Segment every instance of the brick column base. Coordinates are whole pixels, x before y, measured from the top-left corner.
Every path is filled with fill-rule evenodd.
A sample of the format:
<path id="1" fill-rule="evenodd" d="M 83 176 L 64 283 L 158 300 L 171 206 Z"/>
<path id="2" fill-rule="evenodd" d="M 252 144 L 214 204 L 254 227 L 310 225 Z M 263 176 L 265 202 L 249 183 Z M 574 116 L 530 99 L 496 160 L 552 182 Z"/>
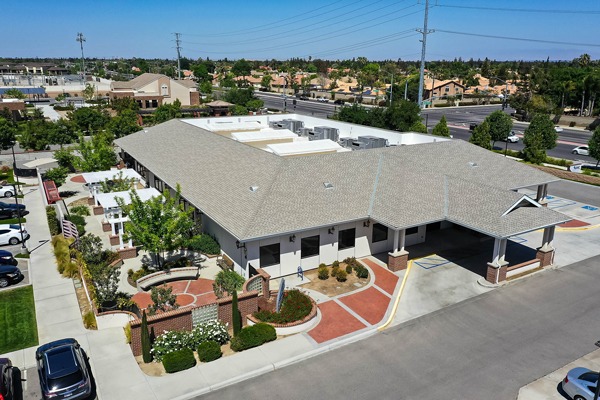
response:
<path id="1" fill-rule="evenodd" d="M 109 238 L 111 246 L 115 246 L 120 244 L 119 235 L 110 235 Z"/>
<path id="2" fill-rule="evenodd" d="M 125 248 L 117 250 L 118 254 L 121 259 L 128 259 L 137 257 L 137 248 L 135 247 L 125 247 Z"/>
<path id="3" fill-rule="evenodd" d="M 388 269 L 394 272 L 406 269 L 408 264 L 408 252 L 403 250 L 404 251 L 400 251 L 393 253 L 388 253 Z"/>
<path id="4" fill-rule="evenodd" d="M 103 232 L 110 232 L 112 231 L 112 227 L 110 223 L 108 222 L 102 222 L 102 226 Z"/>
<path id="5" fill-rule="evenodd" d="M 487 267 L 486 280 L 491 283 L 495 283 L 499 283 L 505 281 L 506 279 L 508 265 L 507 261 L 501 265 L 496 265 L 492 263 L 487 263 Z M 496 275 L 497 277 L 497 282 L 496 281 Z"/>
<path id="6" fill-rule="evenodd" d="M 539 248 L 536 254 L 536 258 L 540 260 L 540 265 L 541 267 L 545 267 L 551 265 L 552 265 L 554 256 L 554 249 L 543 250 L 542 248 Z"/>
<path id="7" fill-rule="evenodd" d="M 93 206 L 93 215 L 100 215 L 104 214 L 104 210 L 103 206 Z"/>
<path id="8" fill-rule="evenodd" d="M 95 205 L 95 201 L 94 197 L 88 197 L 88 205 L 94 206 Z"/>

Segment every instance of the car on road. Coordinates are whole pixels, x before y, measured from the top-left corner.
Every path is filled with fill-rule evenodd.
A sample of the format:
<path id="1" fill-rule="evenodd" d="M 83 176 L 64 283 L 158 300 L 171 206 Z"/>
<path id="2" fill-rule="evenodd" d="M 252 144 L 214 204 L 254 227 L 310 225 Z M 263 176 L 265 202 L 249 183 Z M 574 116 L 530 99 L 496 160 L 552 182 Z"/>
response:
<path id="1" fill-rule="evenodd" d="M 22 281 L 24 277 L 19 268 L 15 266 L 11 265 L 0 265 L 0 288 L 4 288 L 12 284 Z"/>
<path id="2" fill-rule="evenodd" d="M 0 219 L 15 218 L 24 216 L 30 213 L 26 209 L 25 205 L 21 204 L 14 204 L 10 203 L 0 202 Z"/>
<path id="3" fill-rule="evenodd" d="M 589 155 L 589 148 L 587 145 L 584 145 L 576 147 L 572 150 L 572 154 L 583 155 Z"/>
<path id="4" fill-rule="evenodd" d="M 13 254 L 11 252 L 4 250 L 0 250 L 0 265 L 11 265 L 15 266 L 18 265 L 18 260 L 14 258 Z"/>
<path id="5" fill-rule="evenodd" d="M 506 138 L 505 141 L 512 143 L 520 142 L 519 141 L 519 137 L 515 134 L 514 130 L 513 132 L 512 130 Z"/>
<path id="6" fill-rule="evenodd" d="M 4 186 L 0 186 L 0 197 L 4 197 L 7 198 L 11 197 L 15 195 L 15 188 L 14 186 L 2 185 Z"/>
<path id="7" fill-rule="evenodd" d="M 24 227 L 20 228 L 18 224 L 5 224 L 0 226 L 0 245 L 4 245 L 8 244 L 15 245 L 22 241 L 28 240 L 30 236 Z"/>
<path id="8" fill-rule="evenodd" d="M 13 366 L 11 360 L 7 358 L 0 358 L 0 399 L 5 400 L 15 400 L 22 399 L 22 389 L 20 379 L 20 372 L 17 368 Z"/>
<path id="9" fill-rule="evenodd" d="M 338 99 L 333 102 L 333 103 L 337 105 L 342 105 L 344 104 L 344 100 Z"/>
<path id="10" fill-rule="evenodd" d="M 78 342 L 72 338 L 68 338 L 50 342 L 39 347 L 36 351 L 36 359 L 42 395 L 45 400 L 50 399 L 62 400 L 63 399 L 79 399 L 86 398 L 92 394 L 92 381 L 87 362 L 88 358 Z"/>
<path id="11" fill-rule="evenodd" d="M 563 132 L 563 128 L 557 125 L 555 126 L 554 127 L 555 131 L 558 133 Z"/>
<path id="12" fill-rule="evenodd" d="M 330 101 L 327 98 L 323 97 L 318 97 L 317 100 L 319 102 L 327 103 Z"/>
<path id="13" fill-rule="evenodd" d="M 569 371 L 561 383 L 562 390 L 572 399 L 577 400 L 592 400 L 594 397 L 594 391 L 598 382 L 599 373 L 582 367 L 576 367 Z"/>

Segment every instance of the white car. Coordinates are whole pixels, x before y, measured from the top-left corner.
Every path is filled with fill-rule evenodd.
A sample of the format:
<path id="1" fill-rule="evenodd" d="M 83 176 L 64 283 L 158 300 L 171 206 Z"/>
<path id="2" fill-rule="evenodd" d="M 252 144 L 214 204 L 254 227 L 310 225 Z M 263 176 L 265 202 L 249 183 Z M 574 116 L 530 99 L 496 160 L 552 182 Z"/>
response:
<path id="1" fill-rule="evenodd" d="M 319 102 L 323 102 L 326 103 L 330 101 L 326 98 L 324 97 L 321 97 L 317 98 L 318 103 Z"/>
<path id="2" fill-rule="evenodd" d="M 21 237 L 25 242 L 30 236 L 27 232 L 23 226 L 21 231 L 18 224 L 11 224 L 9 225 L 5 224 L 0 226 L 0 245 L 4 245 L 8 244 L 15 245 L 21 242 Z"/>
<path id="3" fill-rule="evenodd" d="M 562 132 L 563 130 L 563 128 L 557 125 L 558 126 L 554 126 L 555 131 L 558 133 Z"/>
<path id="4" fill-rule="evenodd" d="M 515 134 L 514 130 L 513 132 L 512 130 L 506 138 L 505 141 L 512 143 L 520 142 L 519 141 L 519 137 Z"/>
<path id="5" fill-rule="evenodd" d="M 589 148 L 586 144 L 582 146 L 575 147 L 572 151 L 572 154 L 583 155 L 589 156 Z"/>
<path id="6" fill-rule="evenodd" d="M 12 186 L 0 186 L 0 196 L 3 197 L 11 197 L 15 195 L 15 188 Z"/>

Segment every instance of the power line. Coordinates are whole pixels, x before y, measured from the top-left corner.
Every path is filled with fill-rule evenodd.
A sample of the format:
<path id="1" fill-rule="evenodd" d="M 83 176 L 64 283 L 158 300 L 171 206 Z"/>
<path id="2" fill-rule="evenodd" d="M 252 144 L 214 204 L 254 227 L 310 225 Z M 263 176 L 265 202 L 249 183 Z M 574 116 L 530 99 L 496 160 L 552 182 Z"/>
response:
<path id="1" fill-rule="evenodd" d="M 511 8 L 489 7 L 467 6 L 452 5 L 448 5 L 438 4 L 439 7 L 452 8 L 466 9 L 481 10 L 498 11 L 519 12 L 547 13 L 566 14 L 600 14 L 600 11 L 592 10 L 583 11 L 573 10 L 534 9 Z"/>
<path id="2" fill-rule="evenodd" d="M 373 39 L 362 42 L 356 43 L 352 45 L 322 51 L 310 54 L 310 55 L 315 56 L 321 56 L 325 54 L 335 54 L 346 51 L 355 50 L 376 45 L 379 45 L 417 35 L 411 28 L 402 32 Z M 409 35 L 405 35 L 410 32 L 413 32 Z"/>
<path id="3" fill-rule="evenodd" d="M 469 36 L 489 38 L 498 39 L 520 41 L 538 43 L 557 44 L 564 45 L 579 46 L 600 47 L 600 44 L 579 43 L 571 42 L 553 41 L 549 40 L 535 39 L 511 37 L 492 35 L 463 32 L 445 30 L 437 29 L 436 32 L 439 32 L 453 34 Z"/>

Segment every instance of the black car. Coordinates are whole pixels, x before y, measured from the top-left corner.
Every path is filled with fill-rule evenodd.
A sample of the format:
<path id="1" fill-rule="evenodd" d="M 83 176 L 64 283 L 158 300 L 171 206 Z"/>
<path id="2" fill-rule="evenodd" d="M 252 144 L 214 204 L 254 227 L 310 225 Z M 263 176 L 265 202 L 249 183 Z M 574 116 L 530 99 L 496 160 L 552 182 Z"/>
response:
<path id="1" fill-rule="evenodd" d="M 11 265 L 0 265 L 0 288 L 4 288 L 10 285 L 10 284 L 17 283 L 24 279 L 23 275 L 18 267 Z"/>
<path id="2" fill-rule="evenodd" d="M 41 346 L 36 351 L 37 366 L 43 398 L 60 400 L 65 399 L 79 399 L 86 398 L 91 395 L 92 391 L 91 375 L 87 363 L 87 356 L 76 340 L 72 338 L 68 338 L 51 342 Z"/>
<path id="3" fill-rule="evenodd" d="M 0 265 L 10 265 L 14 266 L 18 265 L 18 260 L 14 258 L 13 254 L 11 252 L 4 250 L 0 250 Z"/>
<path id="4" fill-rule="evenodd" d="M 339 105 L 343 105 L 344 103 L 344 101 L 340 99 L 335 100 L 333 103 Z"/>
<path id="5" fill-rule="evenodd" d="M 24 216 L 29 213 L 26 208 L 23 204 L 15 204 L 0 202 L 0 219 L 15 218 L 19 216 Z"/>
<path id="6" fill-rule="evenodd" d="M 22 389 L 20 376 L 20 372 L 17 367 L 13 367 L 11 360 L 7 358 L 0 358 L 0 400 L 18 400 L 22 399 Z"/>

